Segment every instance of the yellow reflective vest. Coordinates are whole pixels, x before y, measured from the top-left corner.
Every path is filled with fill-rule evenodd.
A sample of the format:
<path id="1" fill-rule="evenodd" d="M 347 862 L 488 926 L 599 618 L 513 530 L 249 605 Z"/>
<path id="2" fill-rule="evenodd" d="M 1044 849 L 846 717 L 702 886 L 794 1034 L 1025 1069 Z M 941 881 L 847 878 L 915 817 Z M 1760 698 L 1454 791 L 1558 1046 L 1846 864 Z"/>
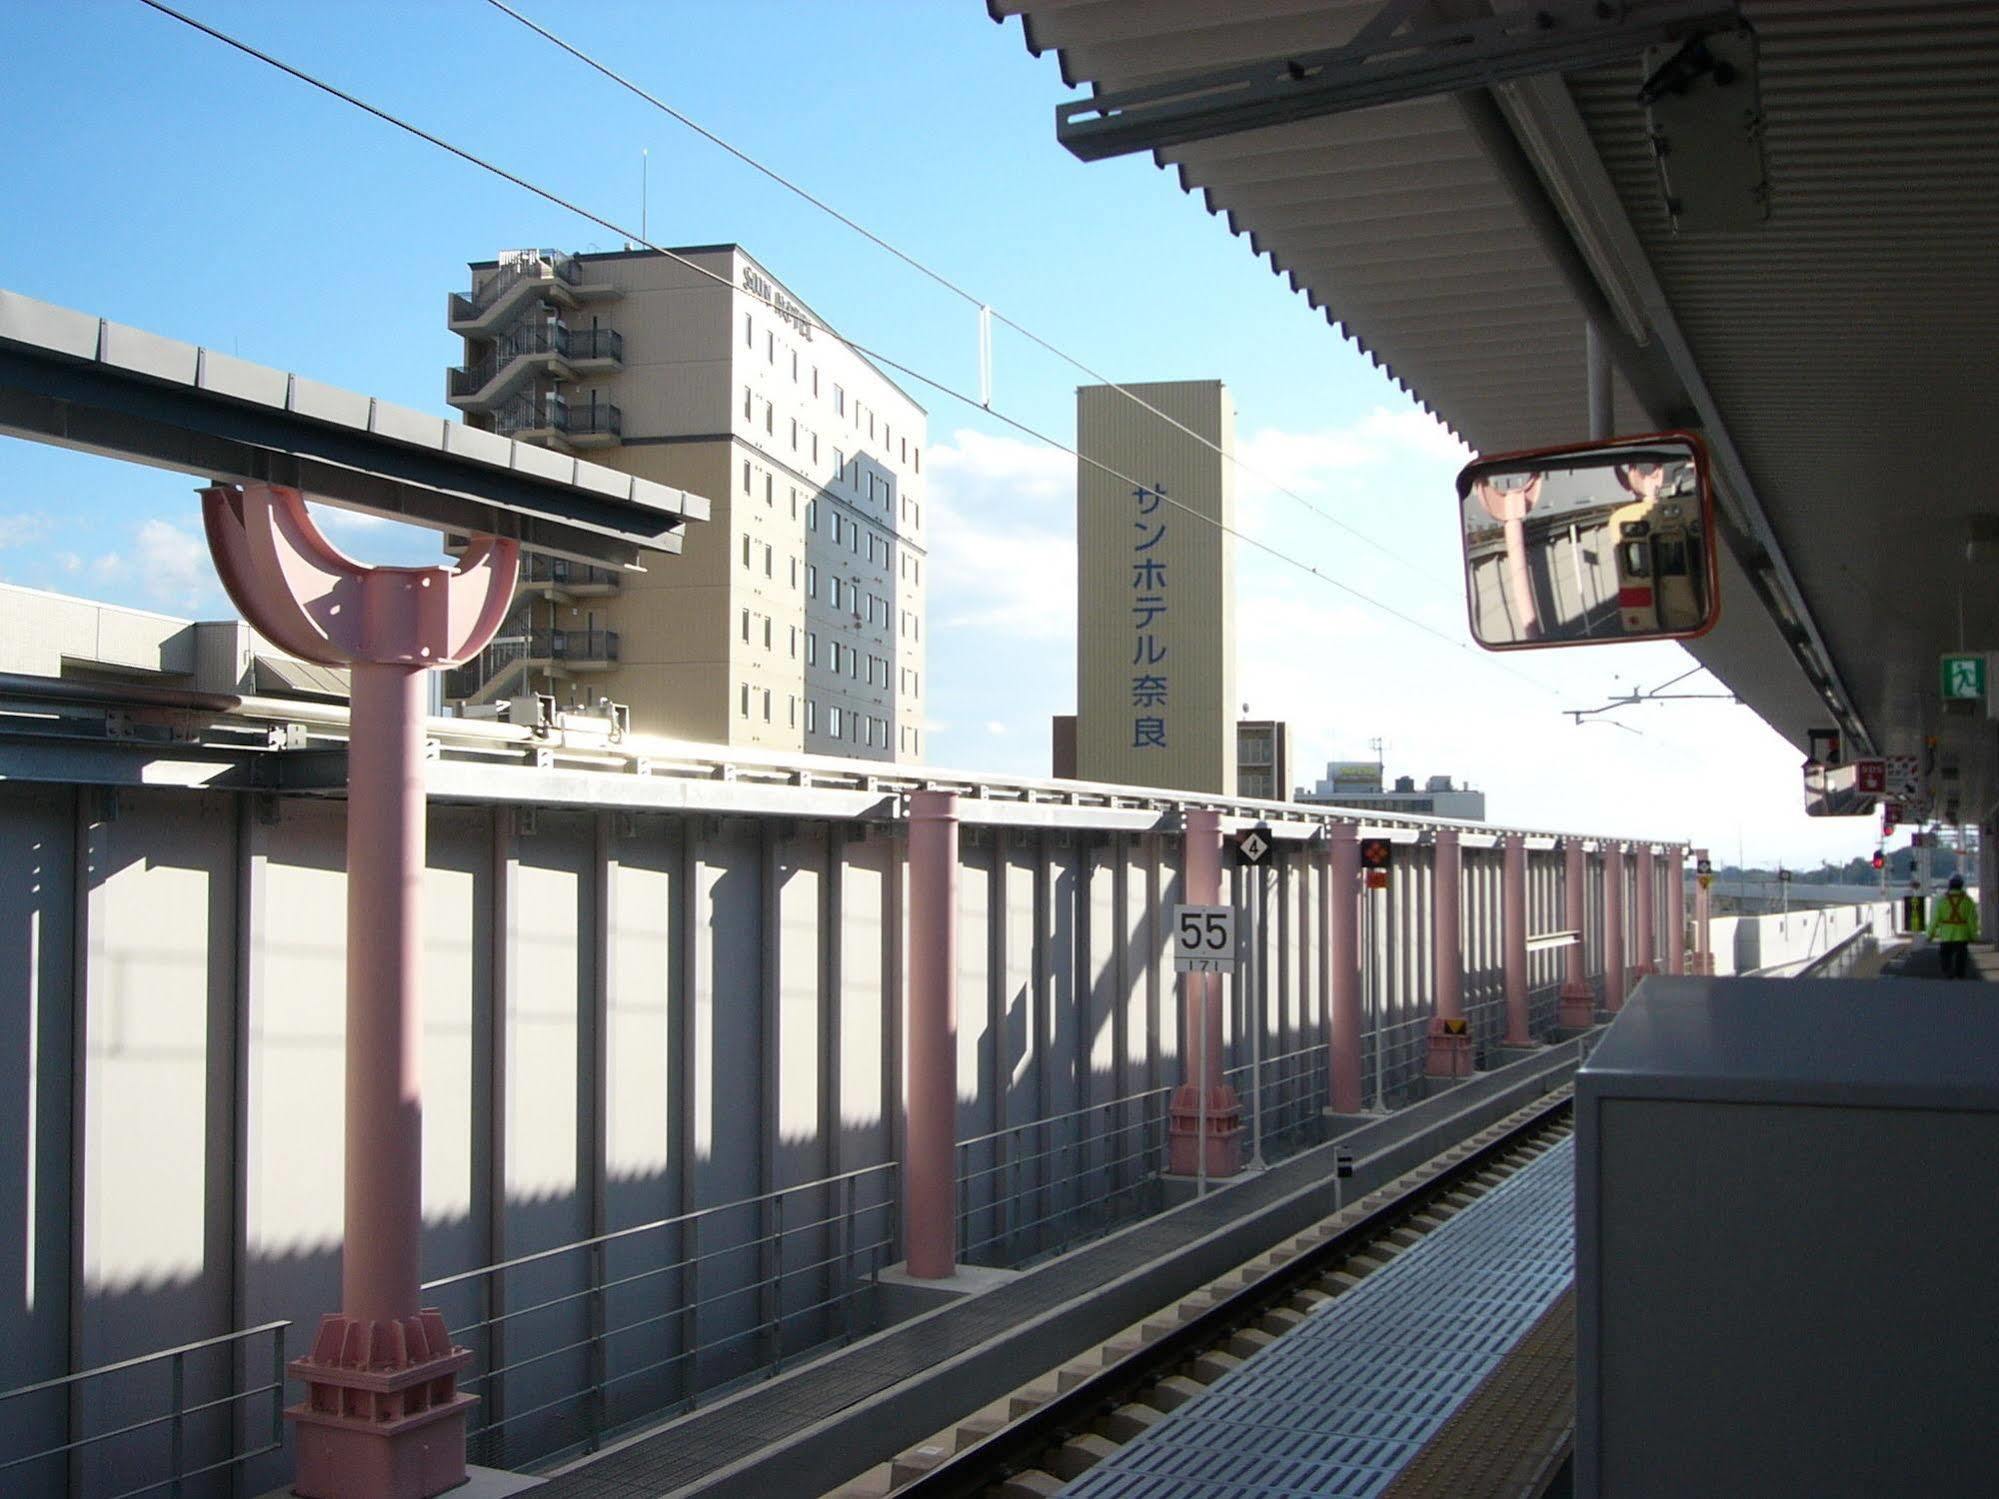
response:
<path id="1" fill-rule="evenodd" d="M 1945 895 L 1937 904 L 1930 925 L 1930 938 L 1936 942 L 1968 942 L 1976 939 L 1979 932 L 1978 910 L 1975 902 L 1963 891 L 1954 891 Z"/>

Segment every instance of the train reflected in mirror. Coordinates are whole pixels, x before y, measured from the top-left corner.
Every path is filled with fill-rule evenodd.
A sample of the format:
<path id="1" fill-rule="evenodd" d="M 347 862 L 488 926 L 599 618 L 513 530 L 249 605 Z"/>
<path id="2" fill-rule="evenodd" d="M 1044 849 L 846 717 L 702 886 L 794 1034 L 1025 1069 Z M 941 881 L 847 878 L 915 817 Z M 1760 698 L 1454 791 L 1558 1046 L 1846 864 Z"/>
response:
<path id="1" fill-rule="evenodd" d="M 1458 477 L 1471 631 L 1480 645 L 1494 650 L 1696 637 L 1711 628 L 1720 614 L 1712 499 L 1704 447 L 1693 433 L 1671 432 L 1563 448 L 1482 457 L 1467 465 Z"/>

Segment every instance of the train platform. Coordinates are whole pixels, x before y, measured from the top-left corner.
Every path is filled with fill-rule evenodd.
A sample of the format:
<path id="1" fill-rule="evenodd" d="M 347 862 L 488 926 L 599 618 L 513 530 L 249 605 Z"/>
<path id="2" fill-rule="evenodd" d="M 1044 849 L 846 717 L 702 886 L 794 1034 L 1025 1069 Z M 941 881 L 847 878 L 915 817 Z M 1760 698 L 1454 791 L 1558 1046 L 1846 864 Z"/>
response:
<path id="1" fill-rule="evenodd" d="M 1574 1143 L 1570 1139 L 1548 1151 L 1408 1252 L 1300 1324 L 1061 1491 L 1077 1499 L 1263 1499 L 1539 1493 L 1567 1450 L 1573 1426 Z"/>
<path id="2" fill-rule="evenodd" d="M 1331 1213 L 1340 1198 L 1373 1190 L 1570 1079 L 1586 1036 L 1541 1048 L 1388 1116 L 1343 1122 L 1334 1140 L 1028 1271 L 973 1278 L 982 1289 L 577 1461 L 535 1490 L 539 1499 L 615 1499 L 816 1493 L 928 1436 L 954 1410 L 971 1411 Z M 1354 1177 L 1340 1184 L 1333 1169 L 1336 1146 L 1354 1155 Z"/>

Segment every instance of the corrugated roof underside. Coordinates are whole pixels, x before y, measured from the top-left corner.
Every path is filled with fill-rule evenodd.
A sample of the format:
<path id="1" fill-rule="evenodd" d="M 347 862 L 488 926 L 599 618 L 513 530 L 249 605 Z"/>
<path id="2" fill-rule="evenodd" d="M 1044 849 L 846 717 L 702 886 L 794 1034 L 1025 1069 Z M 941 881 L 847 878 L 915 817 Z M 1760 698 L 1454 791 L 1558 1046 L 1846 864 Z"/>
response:
<path id="1" fill-rule="evenodd" d="M 1583 424 L 1586 403 L 1582 324 L 1572 296 L 1451 98 L 1435 98 L 1226 136 L 1157 153 L 1209 206 L 1401 387 L 1482 451 L 1539 445 L 1572 437 Z M 1380 0 L 1327 4 L 1290 0 L 1035 0 L 1025 4 L 996 0 L 994 14 L 1022 14 L 1030 46 L 1057 50 L 1065 79 L 1111 91 L 1263 57 L 1346 45 Z M 1620 382 L 1619 409 L 1638 409 Z"/>
<path id="2" fill-rule="evenodd" d="M 1999 188 L 1999 6 L 1962 4 L 1839 5 L 1786 0 L 1744 6 L 1757 31 L 1771 209 L 1767 225 L 1744 233 L 1675 235 L 1665 213 L 1642 117 L 1623 78 L 1603 71 L 1570 78 L 1571 92 L 1766 506 L 1786 557 L 1865 716 L 1906 742 L 1921 730 L 1929 673 L 1888 674 L 1888 663 L 1955 647 L 1961 627 L 1974 647 L 1999 642 L 1987 557 L 1979 580 L 1965 575 L 1971 514 L 1999 512 Z"/>

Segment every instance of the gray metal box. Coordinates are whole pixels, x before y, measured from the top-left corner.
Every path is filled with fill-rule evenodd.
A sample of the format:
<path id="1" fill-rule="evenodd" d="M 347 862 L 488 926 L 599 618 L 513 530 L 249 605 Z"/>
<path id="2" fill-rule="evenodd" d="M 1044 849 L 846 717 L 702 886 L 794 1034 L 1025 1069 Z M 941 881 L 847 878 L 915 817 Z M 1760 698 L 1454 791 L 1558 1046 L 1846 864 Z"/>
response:
<path id="1" fill-rule="evenodd" d="M 1578 1495 L 1630 1496 L 1991 1494 L 1999 1491 L 1999 988 L 1978 983 L 1653 978 L 1645 980 L 1577 1080 Z"/>

